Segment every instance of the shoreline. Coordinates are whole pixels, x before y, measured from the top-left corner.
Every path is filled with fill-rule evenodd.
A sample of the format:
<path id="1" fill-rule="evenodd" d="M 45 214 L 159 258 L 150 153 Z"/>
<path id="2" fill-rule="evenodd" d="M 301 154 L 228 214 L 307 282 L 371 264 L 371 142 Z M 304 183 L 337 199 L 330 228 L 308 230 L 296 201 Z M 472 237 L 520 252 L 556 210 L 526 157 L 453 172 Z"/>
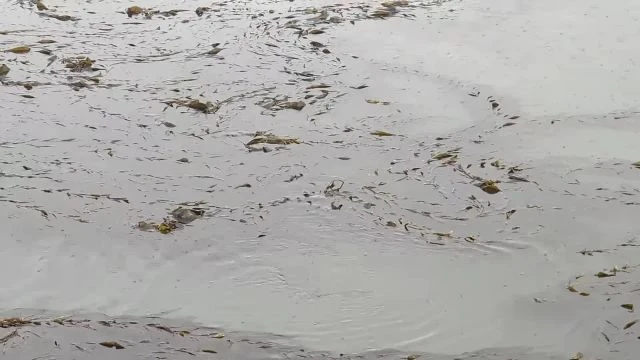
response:
<path id="1" fill-rule="evenodd" d="M 282 344 L 283 337 L 274 335 L 239 332 L 226 332 L 219 328 L 205 327 L 191 323 L 152 317 L 113 317 L 95 314 L 90 316 L 76 316 L 44 318 L 0 318 L 0 344 L 3 354 L 13 360 L 31 359 L 112 359 L 114 355 L 119 359 L 247 359 L 291 359 L 295 358 L 310 359 L 408 359 L 453 360 L 457 359 L 496 360 L 508 360 L 517 355 L 519 360 L 565 360 L 563 356 L 531 352 L 522 348 L 488 349 L 456 355 L 403 352 L 389 349 L 350 354 L 344 354 L 311 350 Z"/>

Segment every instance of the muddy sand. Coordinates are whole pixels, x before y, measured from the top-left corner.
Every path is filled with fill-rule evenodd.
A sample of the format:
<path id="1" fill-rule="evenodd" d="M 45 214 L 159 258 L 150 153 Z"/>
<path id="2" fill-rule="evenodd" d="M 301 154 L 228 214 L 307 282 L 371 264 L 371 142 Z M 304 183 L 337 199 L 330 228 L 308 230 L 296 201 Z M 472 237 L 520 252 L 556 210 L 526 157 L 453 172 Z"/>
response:
<path id="1" fill-rule="evenodd" d="M 9 359 L 156 358 L 288 358 L 297 357 L 360 358 L 507 359 L 636 359 L 640 346 L 635 310 L 640 301 L 638 224 L 640 199 L 640 103 L 636 89 L 640 79 L 636 47 L 640 2 L 582 0 L 525 2 L 516 0 L 400 1 L 225 1 L 198 3 L 175 1 L 8 1 L 0 13 L 0 101 L 3 131 L 0 140 L 0 207 L 3 231 L 0 269 L 5 277 L 0 293 L 2 355 Z M 99 345 L 117 341 L 121 350 Z"/>

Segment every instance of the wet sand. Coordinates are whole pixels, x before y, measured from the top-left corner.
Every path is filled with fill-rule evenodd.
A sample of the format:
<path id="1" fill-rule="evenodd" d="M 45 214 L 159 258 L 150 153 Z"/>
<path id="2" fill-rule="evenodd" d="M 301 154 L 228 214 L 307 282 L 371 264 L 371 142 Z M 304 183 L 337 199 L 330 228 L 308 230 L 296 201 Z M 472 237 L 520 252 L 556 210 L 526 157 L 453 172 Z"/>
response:
<path id="1" fill-rule="evenodd" d="M 302 349 L 313 358 L 343 354 L 376 358 L 383 349 L 395 349 L 387 359 L 425 353 L 438 359 L 478 357 L 482 359 L 584 358 L 632 359 L 640 346 L 633 314 L 620 305 L 636 303 L 639 295 L 637 225 L 639 197 L 638 100 L 633 91 L 640 78 L 633 47 L 640 4 L 581 1 L 524 3 L 516 0 L 482 1 L 414 2 L 394 7 L 377 3 L 235 1 L 189 5 L 169 0 L 138 5 L 168 12 L 126 16 L 127 2 L 45 3 L 50 9 L 39 11 L 31 2 L 11 2 L 0 16 L 2 50 L 28 45 L 29 53 L 1 52 L 0 63 L 9 66 L 0 94 L 5 130 L 1 141 L 0 210 L 5 221 L 0 270 L 12 277 L 1 289 L 0 308 L 22 317 L 38 313 L 13 309 L 42 309 L 81 320 L 93 313 L 133 317 L 140 325 L 87 331 L 77 326 L 39 326 L 5 344 L 16 358 L 37 358 L 29 343 L 45 352 L 54 340 L 88 349 L 77 356 L 109 356 L 111 350 L 89 343 L 112 337 L 128 343 L 122 354 L 150 354 L 165 342 L 203 357 L 204 340 L 148 331 L 140 317 L 155 313 L 177 328 L 213 325 L 241 339 L 272 343 L 273 352 L 243 342 L 240 353 L 220 353 L 222 357 L 285 357 Z M 263 139 L 260 132 L 272 133 L 300 143 L 246 145 Z M 64 60 L 80 55 L 95 60 L 90 69 L 69 68 Z M 170 212 L 182 208 L 196 220 L 181 225 Z M 193 99 L 212 104 L 206 114 L 187 106 Z M 304 101 L 302 110 L 286 109 L 288 102 Z M 195 7 L 208 6 L 198 17 Z M 78 18 L 61 21 L 58 14 Z"/>

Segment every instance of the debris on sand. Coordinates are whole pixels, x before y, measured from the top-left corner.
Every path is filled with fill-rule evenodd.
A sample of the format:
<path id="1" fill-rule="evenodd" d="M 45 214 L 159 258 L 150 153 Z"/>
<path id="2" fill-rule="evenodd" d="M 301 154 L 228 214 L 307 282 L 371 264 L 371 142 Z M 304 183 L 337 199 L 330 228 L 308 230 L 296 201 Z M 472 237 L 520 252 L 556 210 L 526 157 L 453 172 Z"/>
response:
<path id="1" fill-rule="evenodd" d="M 0 319 L 0 328 L 20 327 L 23 326 L 27 325 L 32 324 L 32 321 L 20 318 L 14 317 L 10 317 L 12 318 L 8 318 Z"/>

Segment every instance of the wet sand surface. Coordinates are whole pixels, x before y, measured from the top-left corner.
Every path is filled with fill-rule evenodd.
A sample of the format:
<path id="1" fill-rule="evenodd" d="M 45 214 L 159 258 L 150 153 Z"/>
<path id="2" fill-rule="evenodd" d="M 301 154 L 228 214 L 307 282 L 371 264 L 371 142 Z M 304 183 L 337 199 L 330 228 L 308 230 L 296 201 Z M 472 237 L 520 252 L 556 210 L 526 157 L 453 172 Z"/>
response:
<path id="1" fill-rule="evenodd" d="M 0 268 L 7 278 L 0 290 L 0 308 L 6 314 L 46 322 L 6 328 L 5 353 L 16 359 L 110 356 L 115 350 L 96 344 L 103 341 L 123 342 L 120 352 L 132 358 L 179 357 L 275 358 L 299 356 L 302 348 L 309 357 L 408 358 L 412 354 L 430 354 L 426 358 L 535 359 L 635 359 L 640 343 L 633 306 L 640 298 L 638 222 L 640 199 L 640 149 L 636 144 L 640 104 L 635 89 L 640 79 L 634 40 L 638 37 L 640 4 L 622 1 L 481 1 L 471 0 L 434 2 L 232 1 L 199 4 L 169 0 L 151 2 L 75 1 L 35 3 L 11 0 L 0 14 L 0 101 L 3 111 L 0 144 L 0 215 L 4 219 Z M 163 318 L 153 320 L 178 331 L 203 326 L 225 329 L 225 339 L 148 330 L 148 314 Z M 46 324 L 47 318 L 70 314 L 75 322 Z M 125 322 L 127 315 L 139 323 L 108 327 L 99 320 Z M 203 352 L 212 340 L 218 354 Z M 114 318 L 85 315 L 103 312 Z"/>

